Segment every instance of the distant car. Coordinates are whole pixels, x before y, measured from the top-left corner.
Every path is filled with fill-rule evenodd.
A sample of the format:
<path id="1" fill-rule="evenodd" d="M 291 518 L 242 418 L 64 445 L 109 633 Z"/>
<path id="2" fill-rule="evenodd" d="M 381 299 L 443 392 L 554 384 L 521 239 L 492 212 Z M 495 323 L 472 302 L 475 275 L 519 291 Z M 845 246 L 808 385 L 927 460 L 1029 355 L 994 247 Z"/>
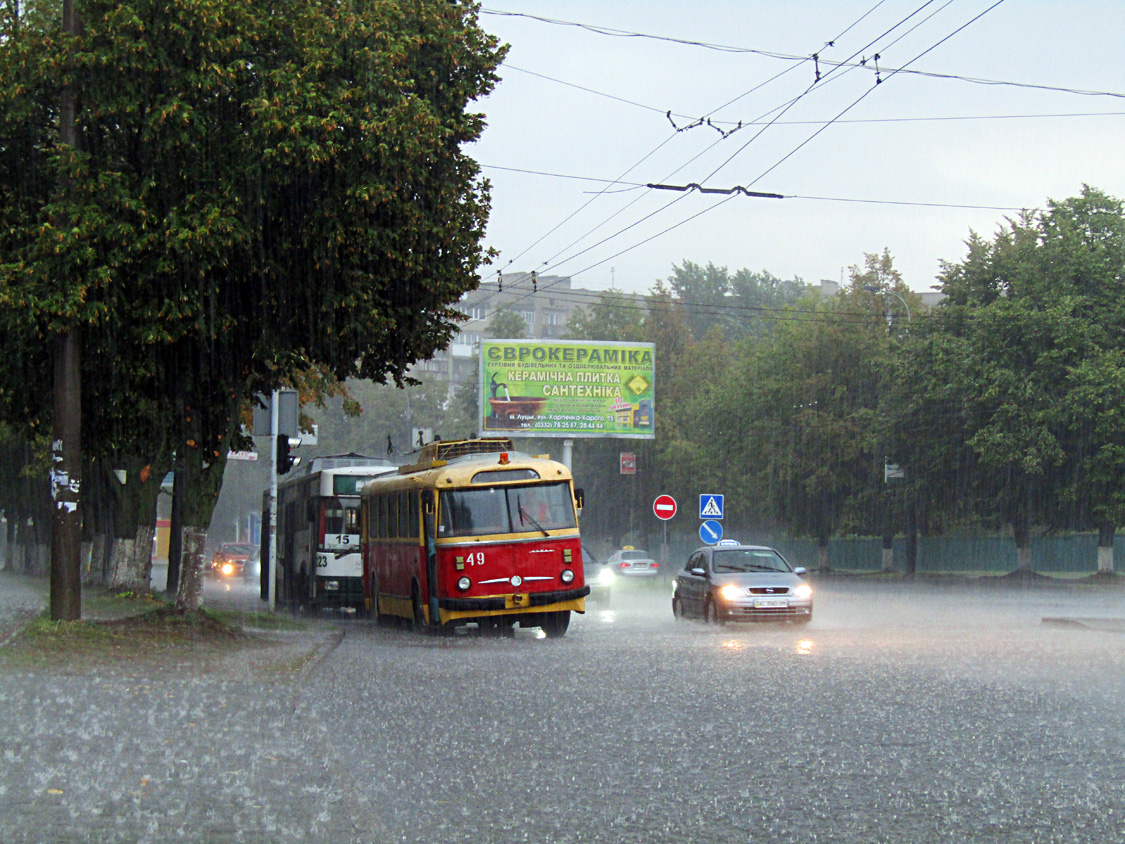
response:
<path id="1" fill-rule="evenodd" d="M 606 563 L 618 575 L 629 577 L 650 577 L 658 574 L 658 563 L 644 550 L 634 548 L 630 546 L 626 546 L 620 550 L 613 552 Z"/>
<path id="2" fill-rule="evenodd" d="M 596 557 L 586 546 L 582 546 L 583 567 L 585 583 L 591 588 L 589 597 L 592 603 L 599 604 L 609 604 L 611 597 L 612 587 L 616 577 L 611 567 L 598 561 Z"/>
<path id="3" fill-rule="evenodd" d="M 803 579 L 806 569 L 792 566 L 773 548 L 740 544 L 724 540 L 717 545 L 704 547 L 693 552 L 675 580 L 672 603 L 673 615 L 677 618 L 702 618 L 710 623 L 722 624 L 728 621 L 790 621 L 807 624 L 813 615 L 812 587 Z"/>
<path id="4" fill-rule="evenodd" d="M 211 559 L 211 572 L 215 577 L 222 578 L 242 577 L 247 576 L 247 570 L 252 558 L 256 560 L 257 545 L 243 543 L 222 543 Z"/>

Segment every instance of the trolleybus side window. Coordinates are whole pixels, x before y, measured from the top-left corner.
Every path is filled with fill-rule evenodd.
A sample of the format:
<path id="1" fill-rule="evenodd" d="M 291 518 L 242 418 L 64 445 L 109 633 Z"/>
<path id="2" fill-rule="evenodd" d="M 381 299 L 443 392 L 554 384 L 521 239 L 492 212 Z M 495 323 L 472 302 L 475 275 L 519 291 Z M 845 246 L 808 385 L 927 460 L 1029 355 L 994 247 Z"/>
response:
<path id="1" fill-rule="evenodd" d="M 409 506 L 406 501 L 409 494 L 403 492 L 398 494 L 398 535 L 399 539 L 407 539 L 411 534 L 411 512 L 409 512 Z"/>
<path id="2" fill-rule="evenodd" d="M 386 496 L 387 508 L 387 524 L 386 537 L 395 539 L 398 535 L 397 512 L 397 495 L 391 494 Z"/>
<path id="3" fill-rule="evenodd" d="M 419 535 L 419 494 L 416 492 L 407 493 L 408 502 L 407 507 L 407 515 L 409 527 L 407 536 L 412 539 L 418 539 Z"/>
<path id="4" fill-rule="evenodd" d="M 377 538 L 387 538 L 387 501 L 386 496 L 381 495 L 377 497 L 377 513 L 376 517 L 377 529 Z"/>

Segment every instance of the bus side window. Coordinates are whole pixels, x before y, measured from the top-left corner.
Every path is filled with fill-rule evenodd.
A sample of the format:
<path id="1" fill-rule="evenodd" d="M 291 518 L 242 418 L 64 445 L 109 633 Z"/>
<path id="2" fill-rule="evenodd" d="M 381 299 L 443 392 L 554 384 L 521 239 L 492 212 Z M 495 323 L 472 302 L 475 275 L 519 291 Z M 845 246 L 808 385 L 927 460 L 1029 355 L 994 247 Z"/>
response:
<path id="1" fill-rule="evenodd" d="M 398 536 L 403 539 L 407 539 L 413 535 L 413 531 L 411 531 L 411 508 L 409 508 L 409 493 L 398 493 Z"/>
<path id="2" fill-rule="evenodd" d="M 387 537 L 387 500 L 385 495 L 379 495 L 377 499 L 377 537 L 382 539 Z"/>
<path id="3" fill-rule="evenodd" d="M 398 538 L 398 507 L 397 494 L 391 494 L 387 496 L 388 509 L 387 518 L 387 534 L 388 538 Z"/>
<path id="4" fill-rule="evenodd" d="M 409 527 L 408 538 L 417 540 L 419 536 L 419 492 L 408 493 L 408 513 Z"/>

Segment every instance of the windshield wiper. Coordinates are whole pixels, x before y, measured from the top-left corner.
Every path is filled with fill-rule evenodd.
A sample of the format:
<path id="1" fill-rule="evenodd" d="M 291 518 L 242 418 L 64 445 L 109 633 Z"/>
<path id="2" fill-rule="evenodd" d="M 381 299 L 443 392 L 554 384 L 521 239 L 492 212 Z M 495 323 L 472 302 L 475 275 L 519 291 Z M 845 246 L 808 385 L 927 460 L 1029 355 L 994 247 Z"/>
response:
<path id="1" fill-rule="evenodd" d="M 550 536 L 549 532 L 524 509 L 521 503 L 520 497 L 517 494 L 517 508 L 521 525 L 523 525 L 525 517 L 536 528 L 541 531 L 544 536 Z"/>

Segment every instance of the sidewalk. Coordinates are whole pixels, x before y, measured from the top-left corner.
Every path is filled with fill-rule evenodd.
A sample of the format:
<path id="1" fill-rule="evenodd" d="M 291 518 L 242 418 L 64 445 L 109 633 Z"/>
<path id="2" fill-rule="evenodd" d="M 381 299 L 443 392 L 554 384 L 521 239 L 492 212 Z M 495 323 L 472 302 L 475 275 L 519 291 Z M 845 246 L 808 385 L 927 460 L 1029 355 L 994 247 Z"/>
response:
<path id="1" fill-rule="evenodd" d="M 325 741 L 325 726 L 300 704 L 302 692 L 320 660 L 340 642 L 340 627 L 322 622 L 299 630 L 256 633 L 245 645 L 199 659 L 176 649 L 149 659 L 43 660 L 0 647 L 0 814 L 4 844 L 210 842 L 358 841 L 349 813 L 355 803 L 340 798 L 341 791 Z M 7 637 L 47 605 L 45 583 L 0 571 L 0 631 Z"/>

